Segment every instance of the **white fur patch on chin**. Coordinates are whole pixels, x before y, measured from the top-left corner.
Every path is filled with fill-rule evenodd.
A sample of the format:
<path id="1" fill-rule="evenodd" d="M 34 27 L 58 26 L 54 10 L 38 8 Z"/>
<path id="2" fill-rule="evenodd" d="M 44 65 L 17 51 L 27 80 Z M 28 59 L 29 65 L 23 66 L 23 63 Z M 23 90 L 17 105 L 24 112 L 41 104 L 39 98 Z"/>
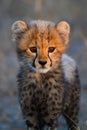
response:
<path id="1" fill-rule="evenodd" d="M 32 66 L 32 65 L 28 63 L 29 64 L 27 64 L 30 69 L 38 73 L 47 73 L 50 69 L 51 68 L 46 68 L 40 69 L 42 68 L 36 68 Z"/>
<path id="2" fill-rule="evenodd" d="M 50 69 L 51 68 L 47 69 L 46 68 L 42 69 L 38 69 L 33 67 L 33 69 L 35 72 L 42 73 L 47 73 Z"/>
<path id="3" fill-rule="evenodd" d="M 65 77 L 65 79 L 69 81 L 70 82 L 74 79 L 76 67 L 77 67 L 76 62 L 73 60 L 75 59 L 73 59 L 67 55 L 65 54 L 63 54 L 62 57 L 62 65 Z"/>

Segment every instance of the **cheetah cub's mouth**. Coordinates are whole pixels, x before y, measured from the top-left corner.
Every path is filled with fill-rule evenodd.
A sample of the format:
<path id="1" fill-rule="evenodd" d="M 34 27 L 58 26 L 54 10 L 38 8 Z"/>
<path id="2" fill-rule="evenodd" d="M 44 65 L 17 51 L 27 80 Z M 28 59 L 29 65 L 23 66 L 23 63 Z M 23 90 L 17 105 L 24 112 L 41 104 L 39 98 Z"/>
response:
<path id="1" fill-rule="evenodd" d="M 50 69 L 51 68 L 45 69 L 47 68 L 39 69 L 32 67 L 32 68 L 35 72 L 42 73 L 47 73 Z"/>

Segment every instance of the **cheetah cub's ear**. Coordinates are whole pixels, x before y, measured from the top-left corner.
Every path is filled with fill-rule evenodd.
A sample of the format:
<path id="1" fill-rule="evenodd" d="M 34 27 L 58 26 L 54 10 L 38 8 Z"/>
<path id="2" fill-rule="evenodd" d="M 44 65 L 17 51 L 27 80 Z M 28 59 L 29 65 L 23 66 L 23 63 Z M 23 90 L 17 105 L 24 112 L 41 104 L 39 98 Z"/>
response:
<path id="1" fill-rule="evenodd" d="M 12 39 L 13 41 L 17 41 L 20 37 L 21 34 L 25 32 L 28 28 L 27 24 L 23 21 L 17 21 L 15 22 L 14 22 L 11 29 L 12 31 Z"/>
<path id="2" fill-rule="evenodd" d="M 59 34 L 63 41 L 63 44 L 64 42 L 66 46 L 67 45 L 69 38 L 70 28 L 69 24 L 65 21 L 63 21 L 59 22 L 57 25 L 56 23 L 56 28 Z"/>

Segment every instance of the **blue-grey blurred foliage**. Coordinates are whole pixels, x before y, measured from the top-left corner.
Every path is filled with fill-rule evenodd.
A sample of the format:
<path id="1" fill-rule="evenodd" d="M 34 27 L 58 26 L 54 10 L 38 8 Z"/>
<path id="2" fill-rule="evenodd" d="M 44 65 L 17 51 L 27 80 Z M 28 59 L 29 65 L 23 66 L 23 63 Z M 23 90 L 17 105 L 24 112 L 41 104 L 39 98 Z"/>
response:
<path id="1" fill-rule="evenodd" d="M 67 52 L 70 55 L 75 59 L 79 67 L 81 81 L 82 87 L 81 107 L 80 118 L 80 125 L 82 130 L 86 130 L 87 128 L 87 100 L 86 101 L 87 97 L 86 95 L 87 91 L 87 42 L 87 0 L 0 0 L 0 98 L 0 130 L 11 130 L 9 129 L 16 130 L 24 130 L 24 126 L 21 120 L 22 118 L 20 113 L 19 106 L 17 100 L 17 96 L 16 77 L 18 66 L 18 62 L 16 56 L 16 54 L 14 48 L 15 45 L 11 42 L 11 26 L 14 21 L 19 20 L 26 20 L 24 21 L 28 22 L 31 20 L 40 19 L 48 20 L 52 21 L 56 23 L 59 21 L 64 20 L 68 21 L 70 23 L 71 29 L 70 39 L 69 46 Z"/>

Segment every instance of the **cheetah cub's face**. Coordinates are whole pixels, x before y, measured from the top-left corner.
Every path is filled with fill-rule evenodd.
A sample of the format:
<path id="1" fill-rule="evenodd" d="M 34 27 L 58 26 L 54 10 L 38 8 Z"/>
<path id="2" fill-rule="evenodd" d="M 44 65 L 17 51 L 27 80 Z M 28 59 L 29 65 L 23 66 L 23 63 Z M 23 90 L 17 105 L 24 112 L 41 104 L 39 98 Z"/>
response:
<path id="1" fill-rule="evenodd" d="M 41 73 L 45 73 L 57 67 L 60 61 L 61 57 L 65 50 L 66 49 L 69 37 L 70 27 L 68 23 L 64 21 L 60 22 L 57 24 L 52 23 L 52 22 L 38 20 L 36 21 L 32 21 L 28 24 L 27 24 L 23 21 L 16 21 L 12 26 L 13 39 L 16 43 L 17 51 L 19 60 L 22 64 L 27 66 L 31 69 L 37 72 Z"/>

